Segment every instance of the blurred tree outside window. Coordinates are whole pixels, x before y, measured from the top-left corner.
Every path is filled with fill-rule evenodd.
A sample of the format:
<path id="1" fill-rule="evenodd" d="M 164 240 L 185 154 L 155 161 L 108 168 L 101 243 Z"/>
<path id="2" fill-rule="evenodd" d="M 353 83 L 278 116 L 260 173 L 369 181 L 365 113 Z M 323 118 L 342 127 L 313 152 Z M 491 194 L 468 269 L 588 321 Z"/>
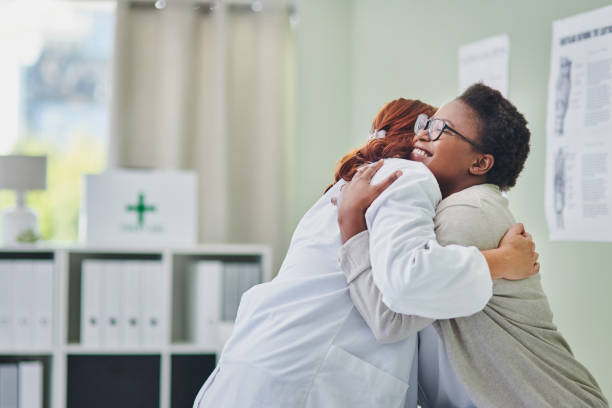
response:
<path id="1" fill-rule="evenodd" d="M 109 94 L 111 87 L 111 62 L 114 40 L 115 5 L 114 1 L 0 0 L 0 117 L 0 154 L 48 155 L 47 190 L 27 193 L 27 205 L 38 213 L 41 239 L 62 242 L 71 242 L 77 239 L 82 174 L 101 172 L 105 169 L 109 123 Z M 2 190 L 0 194 L 0 209 L 14 206 L 15 192 Z"/>

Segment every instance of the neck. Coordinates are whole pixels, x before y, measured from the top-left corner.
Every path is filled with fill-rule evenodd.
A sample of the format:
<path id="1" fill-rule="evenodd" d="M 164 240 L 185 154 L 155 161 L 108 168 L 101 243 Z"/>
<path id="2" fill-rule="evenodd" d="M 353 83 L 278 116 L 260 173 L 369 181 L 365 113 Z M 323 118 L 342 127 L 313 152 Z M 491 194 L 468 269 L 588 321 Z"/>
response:
<path id="1" fill-rule="evenodd" d="M 443 199 L 453 194 L 461 191 L 467 188 L 477 185 L 486 183 L 486 177 L 482 176 L 474 176 L 469 178 L 461 180 L 454 184 L 450 185 L 440 185 L 441 193 Z"/>

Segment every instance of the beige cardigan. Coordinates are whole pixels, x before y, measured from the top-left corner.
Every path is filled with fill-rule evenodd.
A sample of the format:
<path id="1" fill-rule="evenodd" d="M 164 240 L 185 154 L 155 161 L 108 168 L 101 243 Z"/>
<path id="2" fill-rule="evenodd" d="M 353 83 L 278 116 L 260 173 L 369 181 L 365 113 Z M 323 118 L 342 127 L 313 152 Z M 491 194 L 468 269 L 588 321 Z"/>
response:
<path id="1" fill-rule="evenodd" d="M 496 280 L 493 286 L 493 296 L 483 311 L 469 317 L 435 321 L 434 325 L 444 344 L 451 364 L 458 379 L 477 407 L 573 407 L 608 407 L 607 402 L 595 380 L 584 366 L 575 359 L 569 346 L 553 322 L 553 316 L 542 288 L 540 274 L 521 281 Z M 455 244 L 477 247 L 482 250 L 496 248 L 507 229 L 515 223 L 506 201 L 496 186 L 485 184 L 469 188 L 445 198 L 438 206 L 435 221 L 437 238 L 442 245 Z M 388 309 L 373 281 L 369 257 L 369 234 L 365 231 L 351 239 L 340 250 L 340 261 L 348 281 L 352 300 L 379 341 L 390 342 L 404 339 L 430 324 L 432 320 L 414 316 L 401 315 Z"/>

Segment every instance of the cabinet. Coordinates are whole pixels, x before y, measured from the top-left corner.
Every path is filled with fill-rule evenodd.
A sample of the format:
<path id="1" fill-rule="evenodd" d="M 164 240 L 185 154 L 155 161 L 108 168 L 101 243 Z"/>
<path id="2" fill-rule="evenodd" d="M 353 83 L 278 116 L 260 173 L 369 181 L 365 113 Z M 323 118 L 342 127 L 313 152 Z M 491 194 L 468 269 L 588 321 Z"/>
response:
<path id="1" fill-rule="evenodd" d="M 17 342 L 0 345 L 0 364 L 24 361 L 41 361 L 43 368 L 43 406 L 47 408 L 108 407 L 131 407 L 190 408 L 198 389 L 213 369 L 223 342 L 193 343 L 188 335 L 190 322 L 199 317 L 191 315 L 189 270 L 200 261 L 218 261 L 235 266 L 246 265 L 258 268 L 260 282 L 271 279 L 271 255 L 269 247 L 261 245 L 224 244 L 220 245 L 203 245 L 191 248 L 165 249 L 91 248 L 87 247 L 6 249 L 0 250 L 0 262 L 18 261 L 47 261 L 53 264 L 51 281 L 52 305 L 52 340 L 50 344 L 24 345 Z M 83 283 L 83 264 L 90 260 L 117 262 L 157 262 L 161 269 L 161 289 L 158 298 L 161 340 L 155 344 L 110 344 L 87 345 L 82 341 Z M 218 321 L 226 335 L 231 329 L 231 323 Z M 25 295 L 35 301 L 36 282 L 32 282 L 32 292 Z M 234 301 L 238 301 L 240 296 L 233 296 Z"/>

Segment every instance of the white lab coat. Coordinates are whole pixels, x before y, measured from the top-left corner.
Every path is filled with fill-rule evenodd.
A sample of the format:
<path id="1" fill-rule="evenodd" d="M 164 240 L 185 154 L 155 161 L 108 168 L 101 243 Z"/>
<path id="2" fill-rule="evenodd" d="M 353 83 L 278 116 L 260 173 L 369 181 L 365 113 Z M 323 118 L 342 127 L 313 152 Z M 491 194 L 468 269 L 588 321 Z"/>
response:
<path id="1" fill-rule="evenodd" d="M 247 407 L 275 408 L 366 407 L 416 407 L 417 392 L 416 371 L 416 336 L 391 344 L 379 344 L 351 302 L 345 277 L 339 265 L 337 253 L 341 245 L 336 208 L 329 201 L 339 194 L 344 181 L 339 181 L 305 215 L 297 227 L 278 276 L 270 282 L 258 285 L 243 295 L 232 335 L 224 347 L 219 363 L 196 397 L 194 408 Z M 491 279 L 485 259 L 477 249 L 454 246 L 440 247 L 435 240 L 433 219 L 436 206 L 441 197 L 436 180 L 428 169 L 420 163 L 399 159 L 388 159 L 372 180 L 375 184 L 399 168 L 405 173 L 375 200 L 365 215 L 371 237 L 371 254 L 374 279 L 389 307 L 396 311 L 434 318 L 451 318 L 473 314 L 484 307 L 491 295 Z"/>

